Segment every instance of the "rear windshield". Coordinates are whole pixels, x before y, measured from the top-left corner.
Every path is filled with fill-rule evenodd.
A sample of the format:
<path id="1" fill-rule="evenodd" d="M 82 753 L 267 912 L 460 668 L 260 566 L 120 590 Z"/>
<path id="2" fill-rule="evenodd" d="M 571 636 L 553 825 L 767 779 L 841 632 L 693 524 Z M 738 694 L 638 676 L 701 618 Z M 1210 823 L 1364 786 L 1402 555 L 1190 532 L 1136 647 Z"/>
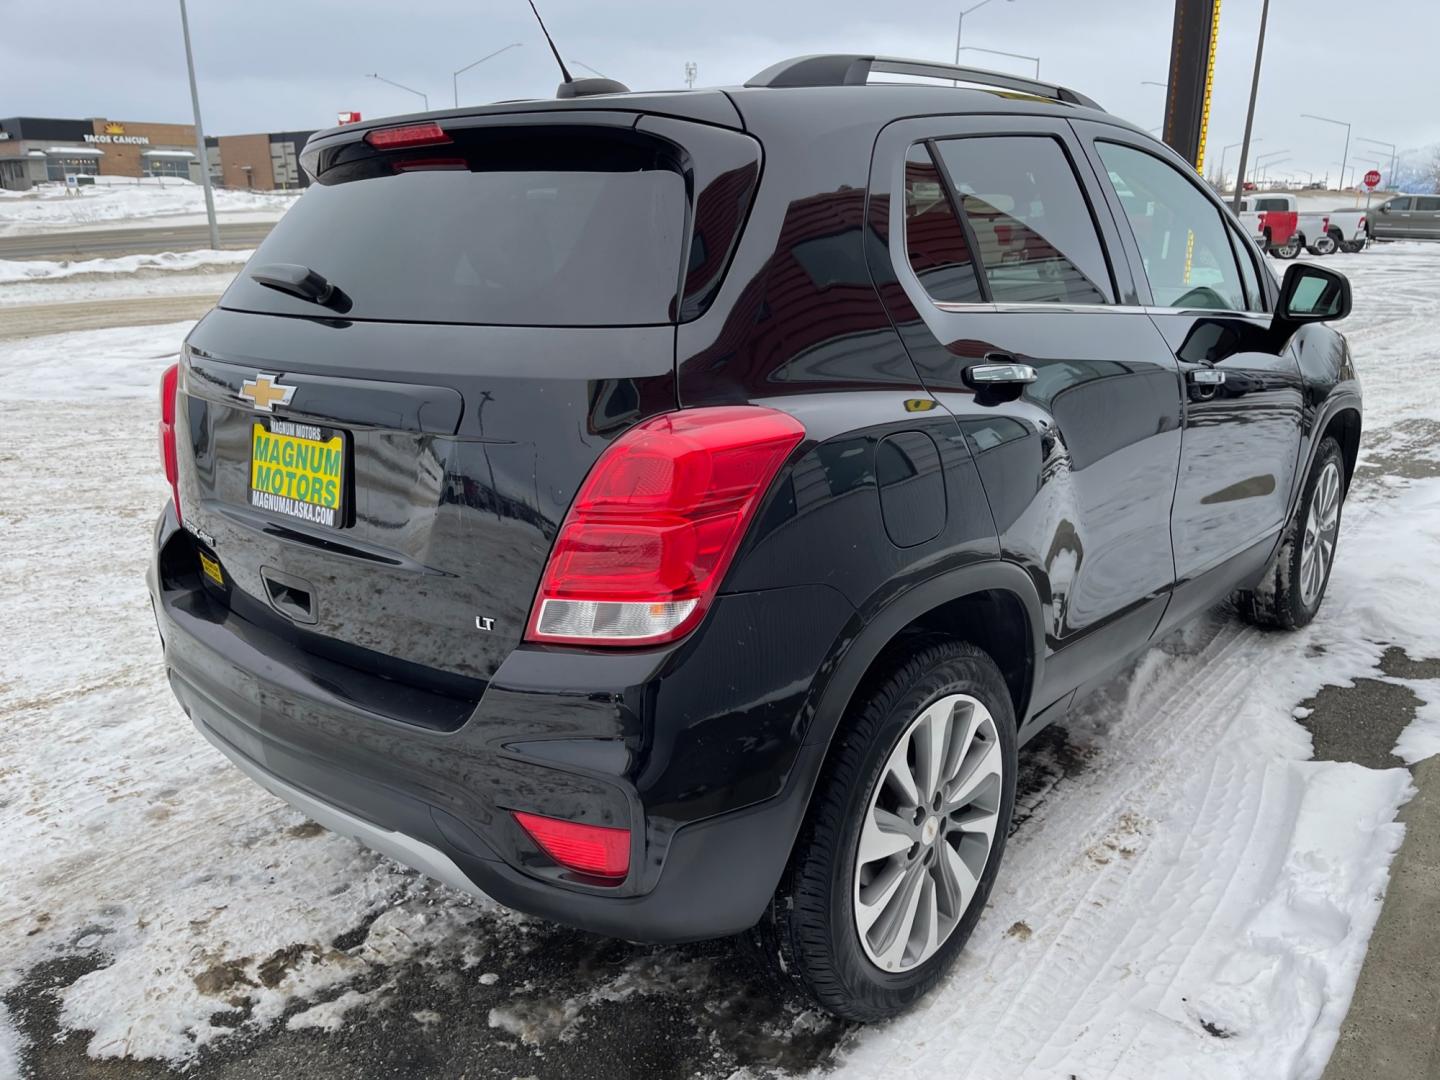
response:
<path id="1" fill-rule="evenodd" d="M 632 131 L 555 127 L 450 131 L 453 143 L 380 152 L 358 142 L 321 156 L 322 173 L 264 242 L 222 302 L 226 308 L 323 316 L 325 308 L 254 283 L 247 273 L 267 264 L 298 264 L 319 273 L 348 298 L 347 319 L 553 326 L 650 324 L 670 322 L 680 277 L 686 219 L 686 188 L 672 147 Z"/>

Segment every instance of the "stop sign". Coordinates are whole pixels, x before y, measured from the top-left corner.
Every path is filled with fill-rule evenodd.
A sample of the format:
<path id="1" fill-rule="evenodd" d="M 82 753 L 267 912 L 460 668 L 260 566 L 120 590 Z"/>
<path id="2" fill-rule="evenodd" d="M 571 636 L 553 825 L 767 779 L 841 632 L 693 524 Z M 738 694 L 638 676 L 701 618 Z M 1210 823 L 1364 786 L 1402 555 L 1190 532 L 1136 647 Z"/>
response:
<path id="1" fill-rule="evenodd" d="M 1373 169 L 1364 174 L 1363 181 L 1366 187 L 1372 189 L 1380 183 L 1381 175 L 1379 171 Z"/>

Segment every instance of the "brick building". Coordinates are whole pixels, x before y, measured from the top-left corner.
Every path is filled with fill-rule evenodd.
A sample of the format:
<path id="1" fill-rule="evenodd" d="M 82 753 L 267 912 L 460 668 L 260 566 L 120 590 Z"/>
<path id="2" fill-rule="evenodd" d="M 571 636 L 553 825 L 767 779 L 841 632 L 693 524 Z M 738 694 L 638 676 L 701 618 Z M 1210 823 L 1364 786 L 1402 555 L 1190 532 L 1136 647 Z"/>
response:
<path id="1" fill-rule="evenodd" d="M 260 190 L 288 189 L 307 186 L 309 182 L 299 165 L 299 153 L 314 131 L 299 131 L 211 137 L 207 139 L 212 181 L 227 187 Z"/>
<path id="2" fill-rule="evenodd" d="M 63 182 L 68 175 L 183 178 L 201 182 L 193 124 L 151 123 L 94 118 L 80 119 L 15 117 L 0 119 L 0 187 L 23 191 L 38 183 Z M 299 166 L 299 153 L 312 131 L 296 131 L 206 138 L 207 155 L 212 181 L 229 187 L 269 190 L 307 186 L 308 180 Z"/>
<path id="3" fill-rule="evenodd" d="M 173 176 L 199 180 L 193 125 L 120 121 L 103 118 L 74 119 L 15 117 L 0 120 L 0 187 L 22 190 L 45 181 L 63 182 L 67 175 L 148 176 Z"/>

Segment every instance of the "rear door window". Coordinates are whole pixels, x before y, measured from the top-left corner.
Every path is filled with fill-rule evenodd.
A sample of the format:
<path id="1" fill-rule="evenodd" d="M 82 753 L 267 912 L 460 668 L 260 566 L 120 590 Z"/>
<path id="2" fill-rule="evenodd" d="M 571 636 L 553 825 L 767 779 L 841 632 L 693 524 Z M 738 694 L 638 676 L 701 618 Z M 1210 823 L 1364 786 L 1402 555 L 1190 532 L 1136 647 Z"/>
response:
<path id="1" fill-rule="evenodd" d="M 532 129 L 486 128 L 451 131 L 452 143 L 381 152 L 359 143 L 344 147 L 262 244 L 250 264 L 296 263 L 319 272 L 351 300 L 350 319 L 545 326 L 657 324 L 673 321 L 687 222 L 687 198 L 677 152 L 668 144 L 632 131 L 552 126 Z M 221 302 L 227 307 L 285 314 L 326 315 L 325 309 L 256 284 L 243 273 Z"/>
<path id="2" fill-rule="evenodd" d="M 993 301 L 1004 303 L 1106 304 L 1114 301 L 1113 282 L 1094 220 L 1069 159 L 1058 140 L 1049 136 L 1003 135 L 947 139 L 934 143 L 970 232 Z"/>

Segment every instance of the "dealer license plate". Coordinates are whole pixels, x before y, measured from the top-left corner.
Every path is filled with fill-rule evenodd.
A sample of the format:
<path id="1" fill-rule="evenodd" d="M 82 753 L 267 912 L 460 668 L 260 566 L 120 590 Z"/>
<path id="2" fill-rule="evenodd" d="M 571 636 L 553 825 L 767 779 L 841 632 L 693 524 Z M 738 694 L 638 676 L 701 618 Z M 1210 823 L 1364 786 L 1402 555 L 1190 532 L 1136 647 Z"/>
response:
<path id="1" fill-rule="evenodd" d="M 337 528 L 345 525 L 346 495 L 346 433 L 337 429 L 277 419 L 253 422 L 252 430 L 249 499 L 250 506 L 317 525 Z"/>

